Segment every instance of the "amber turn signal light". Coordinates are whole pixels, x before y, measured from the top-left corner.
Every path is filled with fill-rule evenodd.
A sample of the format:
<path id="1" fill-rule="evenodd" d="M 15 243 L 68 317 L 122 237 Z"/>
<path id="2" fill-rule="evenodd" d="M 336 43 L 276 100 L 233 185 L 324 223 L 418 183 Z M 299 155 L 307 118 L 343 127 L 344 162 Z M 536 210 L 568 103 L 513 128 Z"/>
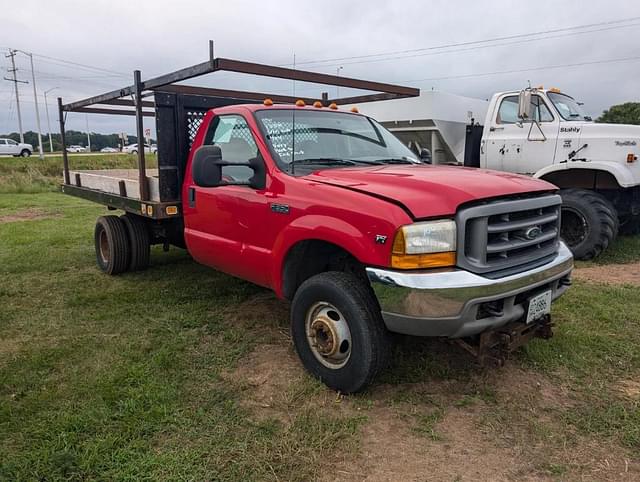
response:
<path id="1" fill-rule="evenodd" d="M 265 98 L 263 102 L 264 105 L 267 106 L 272 106 L 273 104 L 273 100 L 269 98 Z"/>
<path id="2" fill-rule="evenodd" d="M 408 255 L 404 254 L 392 254 L 391 261 L 391 267 L 399 269 L 423 269 L 443 267 L 451 267 L 456 265 L 456 253 L 452 251 L 448 252 L 423 254 L 412 254 Z"/>
<path id="3" fill-rule="evenodd" d="M 304 107 L 305 105 L 305 104 L 304 100 L 300 99 L 298 99 L 295 104 L 296 106 L 300 107 Z"/>

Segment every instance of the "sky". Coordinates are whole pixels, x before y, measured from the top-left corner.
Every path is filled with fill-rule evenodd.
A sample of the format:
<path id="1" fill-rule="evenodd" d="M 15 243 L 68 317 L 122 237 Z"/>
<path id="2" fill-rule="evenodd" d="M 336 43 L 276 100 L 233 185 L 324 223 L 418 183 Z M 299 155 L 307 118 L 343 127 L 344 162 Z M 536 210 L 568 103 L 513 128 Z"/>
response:
<path id="1" fill-rule="evenodd" d="M 5 57 L 9 48 L 32 52 L 43 132 L 48 132 L 43 93 L 47 91 L 52 131 L 58 132 L 56 95 L 69 102 L 132 84 L 133 69 L 141 69 L 143 79 L 207 60 L 209 38 L 215 41 L 215 56 L 279 65 L 291 65 L 295 57 L 297 68 L 404 85 L 486 99 L 495 92 L 540 85 L 559 88 L 585 103 L 585 111 L 595 117 L 611 105 L 640 99 L 640 2 L 625 0 L 513 1 L 448 1 L 302 0 L 220 1 L 182 0 L 126 1 L 0 0 L 9 16 L 0 30 L 0 70 L 9 77 L 10 59 Z M 292 81 L 265 79 L 219 72 L 195 83 L 224 88 L 293 94 Z M 92 132 L 135 132 L 134 118 L 69 113 L 67 128 Z M 31 83 L 19 84 L 24 130 L 36 130 L 36 117 L 29 57 L 19 52 L 15 58 L 18 78 Z M 0 79 L 0 134 L 18 130 L 13 83 Z M 313 98 L 327 88 L 296 82 L 296 93 Z M 145 119 L 145 127 L 153 128 L 153 120 Z"/>

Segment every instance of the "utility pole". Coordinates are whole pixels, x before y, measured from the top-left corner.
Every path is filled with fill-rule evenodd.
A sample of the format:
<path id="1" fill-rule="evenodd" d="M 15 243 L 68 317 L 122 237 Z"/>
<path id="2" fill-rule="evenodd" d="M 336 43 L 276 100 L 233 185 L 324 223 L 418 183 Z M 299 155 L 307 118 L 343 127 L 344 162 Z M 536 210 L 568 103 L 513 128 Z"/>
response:
<path id="1" fill-rule="evenodd" d="M 39 106 L 37 94 L 35 74 L 33 60 L 33 54 L 21 51 L 23 53 L 28 56 L 29 56 L 32 75 L 32 82 L 34 97 L 37 127 L 38 131 L 38 139 L 39 157 L 42 161 L 44 159 L 44 155 L 43 151 L 42 140 L 41 128 L 39 112 Z"/>
<path id="2" fill-rule="evenodd" d="M 16 50 L 12 49 L 9 49 L 9 54 L 4 57 L 11 58 L 12 69 L 8 71 L 12 73 L 13 78 L 4 77 L 4 80 L 12 81 L 14 84 L 16 100 L 18 121 L 19 127 L 20 139 L 21 143 L 24 143 L 24 135 L 23 130 L 19 96 L 18 83 L 29 83 L 25 81 L 18 80 L 16 74 L 17 70 L 15 66 L 15 60 Z"/>
<path id="3" fill-rule="evenodd" d="M 86 125 L 87 133 L 88 151 L 91 152 L 91 144 L 88 119 L 88 114 L 85 114 Z"/>
<path id="4" fill-rule="evenodd" d="M 49 89 L 44 92 L 45 108 L 47 120 L 48 133 L 50 148 L 50 152 L 53 153 L 52 135 L 51 132 L 50 120 L 49 116 L 47 100 L 47 93 L 51 92 L 53 90 L 58 89 L 58 87 L 54 87 L 50 89 Z"/>
<path id="5" fill-rule="evenodd" d="M 339 77 L 340 73 L 340 72 L 344 67 L 342 66 L 340 66 L 336 68 L 336 77 Z M 336 86 L 336 98 L 339 98 L 339 86 Z"/>

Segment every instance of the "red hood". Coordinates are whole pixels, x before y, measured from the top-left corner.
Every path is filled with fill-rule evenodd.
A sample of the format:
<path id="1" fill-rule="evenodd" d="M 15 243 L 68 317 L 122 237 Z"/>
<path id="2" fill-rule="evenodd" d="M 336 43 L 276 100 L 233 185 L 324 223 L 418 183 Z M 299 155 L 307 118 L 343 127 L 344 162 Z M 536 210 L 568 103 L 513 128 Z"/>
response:
<path id="1" fill-rule="evenodd" d="M 461 204 L 471 201 L 515 194 L 555 190 L 556 187 L 544 181 L 516 174 L 464 167 L 419 165 L 384 165 L 386 166 L 342 168 L 318 170 L 306 177 L 316 181 L 348 188 L 394 200 L 402 204 L 417 218 L 453 215 Z"/>

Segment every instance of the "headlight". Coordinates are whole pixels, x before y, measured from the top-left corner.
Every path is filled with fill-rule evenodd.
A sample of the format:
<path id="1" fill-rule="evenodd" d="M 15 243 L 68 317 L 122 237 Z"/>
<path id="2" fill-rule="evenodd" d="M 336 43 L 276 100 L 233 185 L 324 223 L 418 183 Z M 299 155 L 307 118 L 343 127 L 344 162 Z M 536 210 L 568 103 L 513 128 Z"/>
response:
<path id="1" fill-rule="evenodd" d="M 393 268 L 408 269 L 454 266 L 456 262 L 456 226 L 454 220 L 438 220 L 434 221 L 421 222 L 401 227 L 396 233 L 393 244 L 391 264 Z"/>

